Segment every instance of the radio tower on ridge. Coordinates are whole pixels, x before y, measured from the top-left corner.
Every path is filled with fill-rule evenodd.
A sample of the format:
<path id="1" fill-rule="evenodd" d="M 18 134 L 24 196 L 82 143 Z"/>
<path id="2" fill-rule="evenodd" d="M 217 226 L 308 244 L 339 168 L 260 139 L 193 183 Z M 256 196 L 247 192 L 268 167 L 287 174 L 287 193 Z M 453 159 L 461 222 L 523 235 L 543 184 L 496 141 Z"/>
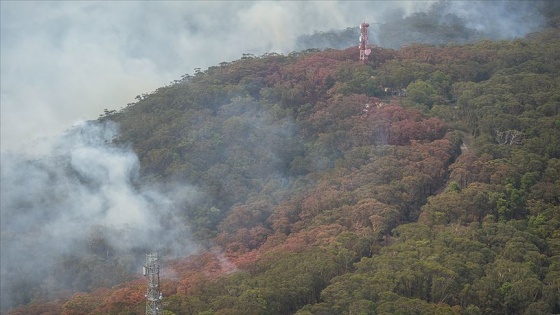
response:
<path id="1" fill-rule="evenodd" d="M 359 46 L 360 52 L 360 59 L 364 64 L 368 62 L 368 57 L 371 53 L 371 49 L 367 48 L 368 35 L 368 31 L 369 23 L 364 22 L 360 24 L 360 42 Z"/>
<path id="2" fill-rule="evenodd" d="M 146 263 L 143 269 L 143 275 L 148 278 L 148 284 L 146 296 L 146 315 L 163 315 L 162 300 L 162 294 L 159 289 L 159 271 L 160 269 L 158 253 L 146 254 Z"/>

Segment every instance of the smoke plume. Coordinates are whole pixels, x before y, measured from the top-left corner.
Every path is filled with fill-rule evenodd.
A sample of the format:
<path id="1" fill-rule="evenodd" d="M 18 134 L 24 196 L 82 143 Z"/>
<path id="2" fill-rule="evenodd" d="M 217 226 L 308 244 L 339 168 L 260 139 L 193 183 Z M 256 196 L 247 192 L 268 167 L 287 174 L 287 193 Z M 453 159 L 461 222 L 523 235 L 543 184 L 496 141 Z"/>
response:
<path id="1" fill-rule="evenodd" d="M 138 158 L 131 149 L 112 146 L 111 141 L 117 134 L 117 125 L 113 123 L 86 122 L 75 126 L 60 137 L 42 144 L 41 151 L 16 154 L 2 153 L 1 182 L 1 276 L 2 308 L 27 302 L 35 298 L 48 297 L 51 293 L 65 290 L 84 291 L 100 286 L 112 285 L 129 278 L 131 274 L 138 273 L 138 266 L 147 251 L 158 250 L 167 255 L 186 255 L 196 249 L 189 239 L 189 232 L 179 210 L 196 201 L 197 192 L 193 187 L 181 186 L 164 192 L 159 189 L 139 186 L 137 182 L 139 167 Z"/>

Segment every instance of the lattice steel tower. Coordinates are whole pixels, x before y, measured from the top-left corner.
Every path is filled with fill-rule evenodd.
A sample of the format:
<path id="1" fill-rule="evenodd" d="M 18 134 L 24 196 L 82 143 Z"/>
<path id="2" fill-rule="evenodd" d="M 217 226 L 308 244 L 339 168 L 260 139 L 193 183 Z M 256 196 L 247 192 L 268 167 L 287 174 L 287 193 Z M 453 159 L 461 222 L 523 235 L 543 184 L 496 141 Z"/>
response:
<path id="1" fill-rule="evenodd" d="M 163 315 L 162 300 L 162 294 L 159 287 L 159 270 L 160 272 L 159 258 L 157 253 L 146 254 L 146 263 L 143 269 L 143 275 L 148 278 L 148 284 L 146 296 L 146 315 Z"/>
<path id="2" fill-rule="evenodd" d="M 371 53 L 371 49 L 367 48 L 368 38 L 368 28 L 371 24 L 367 23 L 364 22 L 360 24 L 360 42 L 358 48 L 359 46 L 360 52 L 360 61 L 362 61 L 362 63 L 367 63 L 368 59 L 368 57 Z"/>

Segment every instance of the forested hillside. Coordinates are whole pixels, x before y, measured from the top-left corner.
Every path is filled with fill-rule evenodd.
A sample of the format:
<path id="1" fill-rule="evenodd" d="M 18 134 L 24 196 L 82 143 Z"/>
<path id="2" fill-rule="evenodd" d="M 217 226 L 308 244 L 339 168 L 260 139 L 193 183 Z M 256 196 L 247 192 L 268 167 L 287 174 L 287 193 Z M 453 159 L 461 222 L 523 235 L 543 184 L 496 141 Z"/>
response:
<path id="1" fill-rule="evenodd" d="M 180 203 L 180 219 L 166 223 L 188 227 L 189 233 L 180 235 L 200 245 L 197 253 L 184 258 L 163 245 L 164 269 L 161 279 L 166 314 L 560 314 L 560 32 L 555 28 L 512 41 L 480 41 L 471 44 L 435 46 L 412 44 L 397 50 L 374 47 L 368 65 L 359 62 L 357 47 L 344 50 L 309 50 L 288 54 L 244 55 L 241 59 L 195 72 L 151 93 L 138 96 L 137 101 L 118 111 L 106 111 L 96 123 L 116 122 L 121 130 L 110 145 L 134 150 L 141 164 L 136 186 L 153 185 L 176 190 L 177 195 L 190 195 L 194 186 L 199 197 Z M 21 305 L 8 314 L 144 314 L 145 282 L 133 261 L 121 259 L 120 252 L 98 235 L 88 243 L 87 255 L 66 257 L 58 262 L 70 274 L 58 273 L 70 278 L 59 292 L 42 292 L 40 286 L 14 280 L 12 291 Z"/>

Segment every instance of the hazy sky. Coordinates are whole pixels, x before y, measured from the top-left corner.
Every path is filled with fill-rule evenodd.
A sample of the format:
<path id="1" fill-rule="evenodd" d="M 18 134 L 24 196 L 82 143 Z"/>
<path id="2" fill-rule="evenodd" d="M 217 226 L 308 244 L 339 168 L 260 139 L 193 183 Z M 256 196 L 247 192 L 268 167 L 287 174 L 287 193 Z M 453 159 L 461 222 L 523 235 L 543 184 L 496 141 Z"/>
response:
<path id="1" fill-rule="evenodd" d="M 261 54 L 267 52 L 287 53 L 292 51 L 297 35 L 311 33 L 316 30 L 342 29 L 365 20 L 372 21 L 389 7 L 402 7 L 411 12 L 430 3 L 415 1 L 379 2 L 375 6 L 368 2 L 322 1 L 313 2 L 215 1 L 206 2 L 186 1 L 110 1 L 106 2 L 68 1 L 49 2 L 45 1 L 1 1 L 1 104 L 1 140 L 2 150 L 28 145 L 31 140 L 59 133 L 77 121 L 97 118 L 106 109 L 119 109 L 134 101 L 134 96 L 153 91 L 187 73 L 192 74 L 197 67 L 204 69 L 222 62 L 238 59 L 245 53 Z M 365 5 L 369 7 L 369 11 L 361 9 Z"/>
<path id="2" fill-rule="evenodd" d="M 427 9 L 434 1 L 408 1 L 199 1 L 36 1 L 0 1 L 1 115 L 0 133 L 2 150 L 29 145 L 30 141 L 60 133 L 77 121 L 95 119 L 106 109 L 119 109 L 134 101 L 135 96 L 153 91 L 187 73 L 194 74 L 194 68 L 204 68 L 240 58 L 244 52 L 259 55 L 267 52 L 290 53 L 298 35 L 356 26 L 362 21 L 383 22 L 398 7 L 404 15 Z M 517 9 L 507 1 L 476 2 L 470 1 L 450 1 L 450 8 L 469 21 L 472 28 L 489 27 L 510 32 L 523 25 L 522 20 L 535 20 L 534 16 L 527 15 L 533 6 L 527 1 L 520 10 L 511 10 L 504 15 L 503 3 Z"/>

